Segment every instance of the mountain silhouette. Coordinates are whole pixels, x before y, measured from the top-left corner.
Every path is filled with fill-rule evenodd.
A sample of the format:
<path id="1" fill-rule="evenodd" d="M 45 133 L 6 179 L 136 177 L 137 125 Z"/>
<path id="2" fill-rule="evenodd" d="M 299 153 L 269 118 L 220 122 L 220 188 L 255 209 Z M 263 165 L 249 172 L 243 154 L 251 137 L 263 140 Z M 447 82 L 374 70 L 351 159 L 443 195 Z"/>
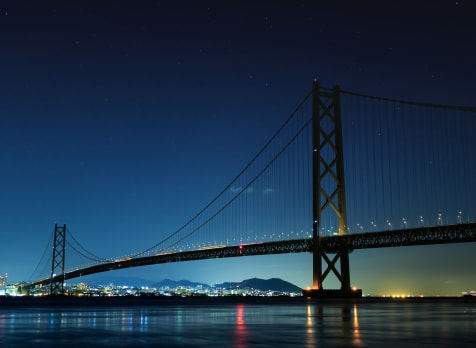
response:
<path id="1" fill-rule="evenodd" d="M 187 280 L 184 280 L 176 281 L 168 279 L 165 279 L 161 281 L 153 284 L 151 287 L 159 289 L 162 288 L 174 288 L 181 287 L 192 288 L 196 288 L 200 286 L 203 288 L 210 288 L 210 285 L 203 283 L 196 282 L 192 282 Z"/>
<path id="2" fill-rule="evenodd" d="M 258 278 L 252 278 L 238 282 L 227 282 L 215 285 L 215 287 L 220 288 L 230 289 L 238 287 L 244 289 L 254 289 L 264 291 L 273 291 L 293 293 L 301 293 L 302 289 L 295 285 L 279 278 L 273 278 L 265 280 Z"/>
<path id="3" fill-rule="evenodd" d="M 264 279 L 256 278 L 252 278 L 238 282 L 226 282 L 213 285 L 215 288 L 230 289 L 234 289 L 238 288 L 245 289 L 252 289 L 264 291 L 271 291 L 301 293 L 302 289 L 295 285 L 279 278 Z M 196 288 L 200 286 L 203 288 L 211 288 L 211 286 L 207 284 L 198 282 L 193 282 L 186 280 L 175 281 L 169 279 L 165 279 L 152 285 L 152 287 L 159 289 L 162 288 L 175 288 L 179 287 Z"/>

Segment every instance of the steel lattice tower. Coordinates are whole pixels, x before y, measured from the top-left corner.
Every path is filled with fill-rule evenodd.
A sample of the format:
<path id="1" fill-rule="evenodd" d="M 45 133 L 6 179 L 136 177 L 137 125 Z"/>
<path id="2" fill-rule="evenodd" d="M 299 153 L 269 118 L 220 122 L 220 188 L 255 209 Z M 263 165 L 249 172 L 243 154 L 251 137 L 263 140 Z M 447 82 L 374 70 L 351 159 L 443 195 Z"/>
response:
<path id="1" fill-rule="evenodd" d="M 349 250 L 345 248 L 338 250 L 331 258 L 320 246 L 321 230 L 324 213 L 333 215 L 337 220 L 337 229 L 334 233 L 340 235 L 345 234 L 346 224 L 346 214 L 344 166 L 341 117 L 340 98 L 340 89 L 336 85 L 330 93 L 320 90 L 318 82 L 314 80 L 312 93 L 313 151 L 313 251 L 313 289 L 303 291 L 304 296 L 321 297 L 350 297 L 361 296 L 361 291 L 352 291 L 350 283 Z M 341 284 L 341 290 L 328 290 L 323 288 L 323 282 L 332 271 Z M 337 264 L 340 260 L 340 270 Z M 323 263 L 326 267 L 323 273 Z"/>
<path id="2" fill-rule="evenodd" d="M 66 224 L 61 227 L 56 224 L 55 225 L 54 241 L 53 250 L 52 265 L 51 274 L 50 295 L 64 295 L 64 275 L 65 253 L 66 229 Z"/>

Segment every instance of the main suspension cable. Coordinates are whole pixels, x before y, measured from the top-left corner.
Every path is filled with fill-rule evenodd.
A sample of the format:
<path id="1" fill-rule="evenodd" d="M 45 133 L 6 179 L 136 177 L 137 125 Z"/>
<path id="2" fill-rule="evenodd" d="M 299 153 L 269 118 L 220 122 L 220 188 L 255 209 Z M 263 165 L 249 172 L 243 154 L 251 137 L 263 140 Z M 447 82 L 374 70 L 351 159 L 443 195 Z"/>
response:
<path id="1" fill-rule="evenodd" d="M 182 226 L 170 235 L 154 245 L 153 246 L 133 255 L 132 257 L 136 257 L 147 253 L 157 248 L 184 230 L 195 220 L 201 215 L 220 198 L 223 194 L 229 190 L 232 186 L 251 166 L 261 155 L 270 145 L 275 139 L 283 130 L 286 126 L 295 116 L 300 109 L 304 104 L 310 97 L 312 94 L 311 90 L 306 96 L 299 104 L 284 123 L 282 125 L 270 139 L 258 152 L 252 159 L 235 177 L 227 186 L 206 205 L 197 213 Z"/>

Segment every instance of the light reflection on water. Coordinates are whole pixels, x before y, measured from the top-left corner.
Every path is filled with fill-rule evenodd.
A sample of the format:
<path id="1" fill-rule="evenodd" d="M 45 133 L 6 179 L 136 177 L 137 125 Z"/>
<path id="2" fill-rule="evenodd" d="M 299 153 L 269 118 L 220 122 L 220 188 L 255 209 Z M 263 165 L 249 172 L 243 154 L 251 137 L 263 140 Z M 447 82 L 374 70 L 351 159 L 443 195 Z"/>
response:
<path id="1" fill-rule="evenodd" d="M 247 347 L 247 337 L 246 324 L 244 318 L 244 314 L 245 306 L 242 304 L 238 304 L 236 307 L 237 313 L 236 318 L 235 335 L 233 341 L 233 346 L 237 348 L 243 348 Z"/>
<path id="2" fill-rule="evenodd" d="M 210 300 L 187 304 L 170 304 L 154 306 L 33 308 L 0 308 L 0 347 L 22 347 L 26 346 L 45 347 L 57 346 L 80 347 L 118 347 L 151 346 L 172 347 L 176 346 L 205 347 L 320 347 L 336 346 L 345 347 L 416 346 L 427 345 L 470 347 L 476 346 L 476 303 L 455 302 L 411 303 L 400 302 L 378 303 L 365 302 L 349 303 L 309 301 L 304 299 L 300 301 L 264 303 L 258 301 L 232 302 L 216 302 Z"/>

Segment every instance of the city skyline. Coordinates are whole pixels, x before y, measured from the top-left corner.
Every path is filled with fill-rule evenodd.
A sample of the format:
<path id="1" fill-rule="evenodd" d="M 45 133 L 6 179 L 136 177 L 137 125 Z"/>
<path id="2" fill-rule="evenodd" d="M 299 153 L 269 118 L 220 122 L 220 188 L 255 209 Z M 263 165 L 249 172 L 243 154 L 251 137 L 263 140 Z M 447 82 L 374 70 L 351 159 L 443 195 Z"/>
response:
<path id="1" fill-rule="evenodd" d="M 131 5 L 120 1 L 100 6 L 92 2 L 65 4 L 53 1 L 42 4 L 18 3 L 0 6 L 0 29 L 6 34 L 0 38 L 4 53 L 0 59 L 5 70 L 0 85 L 0 179 L 3 185 L 0 194 L 0 274 L 8 273 L 12 281 L 29 280 L 56 223 L 67 225 L 82 244 L 99 256 L 125 255 L 148 248 L 186 221 L 230 181 L 290 114 L 309 89 L 314 78 L 327 86 L 339 84 L 346 89 L 368 94 L 442 104 L 473 106 L 474 100 L 475 58 L 472 15 L 476 13 L 471 3 L 445 1 L 417 4 L 405 1 L 385 6 L 374 2 L 326 4 L 304 1 L 288 6 L 273 6 L 270 1 L 252 5 L 233 2 L 226 5 L 213 1 Z M 387 289 L 403 293 L 452 295 L 476 289 L 471 262 L 474 244 L 467 244 L 356 251 L 351 254 L 351 282 L 366 293 L 379 294 Z M 117 271 L 119 276 L 135 276 L 148 279 L 179 278 L 214 283 L 256 277 L 265 279 L 278 277 L 304 288 L 312 284 L 311 254 L 296 254 L 199 261 Z"/>

